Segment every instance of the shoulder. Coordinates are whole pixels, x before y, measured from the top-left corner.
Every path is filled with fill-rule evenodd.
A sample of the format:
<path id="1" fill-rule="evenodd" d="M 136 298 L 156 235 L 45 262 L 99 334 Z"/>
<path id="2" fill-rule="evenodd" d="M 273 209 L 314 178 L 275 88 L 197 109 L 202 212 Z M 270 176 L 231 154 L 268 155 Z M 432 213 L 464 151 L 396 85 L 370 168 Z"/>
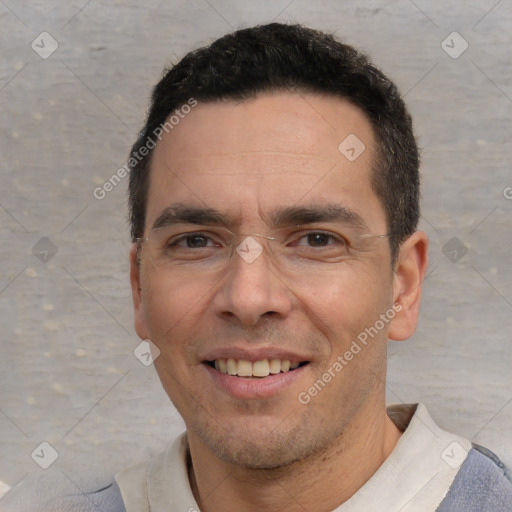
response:
<path id="1" fill-rule="evenodd" d="M 104 510 L 111 512 L 126 512 L 120 489 L 115 481 L 104 487 L 90 492 L 79 493 L 73 496 L 64 497 L 63 502 L 63 512 L 71 512 L 75 510 L 80 512 Z"/>
<path id="2" fill-rule="evenodd" d="M 69 506 L 65 508 L 66 512 L 70 512 L 75 509 L 70 507 L 79 505 L 81 506 L 75 510 L 85 511 L 91 511 L 103 510 L 111 512 L 126 512 L 120 489 L 115 481 L 105 487 L 94 491 L 78 495 L 71 499 Z"/>
<path id="3" fill-rule="evenodd" d="M 512 480 L 510 470 L 493 452 L 474 443 L 464 463 L 462 464 L 448 493 L 436 512 L 510 512 L 512 508 Z"/>
<path id="4" fill-rule="evenodd" d="M 19 486 L 8 493 L 0 502 L 0 512 L 29 512 L 42 511 L 75 512 L 97 512 L 98 510 L 112 512 L 126 512 L 120 490 L 117 483 L 113 481 L 99 488 L 94 488 L 86 490 L 82 490 L 75 484 L 59 479 L 42 477 L 34 481 L 27 480 L 24 484 Z"/>

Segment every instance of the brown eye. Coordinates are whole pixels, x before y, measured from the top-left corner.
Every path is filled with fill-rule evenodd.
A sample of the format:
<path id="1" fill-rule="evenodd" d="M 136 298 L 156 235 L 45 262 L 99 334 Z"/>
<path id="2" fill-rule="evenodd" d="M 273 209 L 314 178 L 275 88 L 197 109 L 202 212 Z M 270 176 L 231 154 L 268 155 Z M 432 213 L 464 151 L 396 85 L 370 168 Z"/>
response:
<path id="1" fill-rule="evenodd" d="M 213 243 L 212 239 L 208 236 L 204 234 L 200 233 L 193 233 L 184 235 L 173 241 L 169 243 L 169 247 L 192 248 L 202 248 L 210 246 L 211 247 Z"/>
<path id="2" fill-rule="evenodd" d="M 294 244 L 301 247 L 308 247 L 315 248 L 332 247 L 338 245 L 344 246 L 346 242 L 342 239 L 329 233 L 321 232 L 309 232 L 298 238 Z"/>
<path id="3" fill-rule="evenodd" d="M 201 247 L 205 247 L 208 241 L 207 237 L 200 235 L 193 235 L 186 238 L 187 246 L 187 247 L 194 248 Z"/>
<path id="4" fill-rule="evenodd" d="M 315 233 L 307 235 L 307 240 L 310 245 L 318 247 L 321 246 L 325 246 L 329 244 L 329 239 L 334 238 L 331 236 L 327 235 L 323 233 Z"/>

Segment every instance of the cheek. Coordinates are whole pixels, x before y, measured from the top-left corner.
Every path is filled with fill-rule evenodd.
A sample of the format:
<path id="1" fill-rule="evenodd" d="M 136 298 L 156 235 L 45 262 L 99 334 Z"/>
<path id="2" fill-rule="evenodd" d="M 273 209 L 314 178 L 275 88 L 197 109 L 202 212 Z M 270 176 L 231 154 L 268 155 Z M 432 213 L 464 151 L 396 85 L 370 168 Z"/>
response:
<path id="1" fill-rule="evenodd" d="M 145 278 L 143 282 L 143 293 L 142 298 L 144 305 L 145 316 L 150 336 L 155 344 L 164 346 L 170 342 L 177 343 L 173 340 L 178 340 L 184 336 L 184 332 L 193 328 L 197 318 L 198 312 L 201 312 L 207 299 L 208 291 L 197 281 L 191 280 L 186 283 L 171 281 L 164 276 L 148 270 L 145 274 Z"/>
<path id="2" fill-rule="evenodd" d="M 331 359 L 345 352 L 358 335 L 374 324 L 381 314 L 386 312 L 391 305 L 391 279 L 377 272 L 372 268 L 354 264 L 337 273 L 333 273 L 329 280 L 321 287 L 310 286 L 295 290 L 297 299 L 301 303 L 300 307 L 317 330 L 321 332 L 330 345 Z M 386 328 L 383 333 L 379 333 L 379 339 L 384 335 Z"/>
<path id="3" fill-rule="evenodd" d="M 198 367 L 195 360 L 192 342 L 197 334 L 199 322 L 198 318 L 202 317 L 201 309 L 203 308 L 205 290 L 192 282 L 185 285 L 172 283 L 165 279 L 160 275 L 147 275 L 146 281 L 147 291 L 143 296 L 147 324 L 150 338 L 160 350 L 160 355 L 155 361 L 155 368 L 164 388 L 171 400 L 179 410 L 183 411 L 194 398 Z"/>
<path id="4" fill-rule="evenodd" d="M 320 275 L 313 281 L 299 288 L 295 286 L 293 290 L 296 296 L 304 306 L 310 308 L 317 317 L 324 320 L 326 324 L 343 325 L 348 327 L 352 324 L 357 324 L 358 320 L 369 319 L 373 313 L 377 313 L 379 306 L 383 304 L 385 298 L 388 294 L 389 283 L 385 283 L 375 270 L 359 262 L 344 262 L 344 267 L 339 270 Z"/>

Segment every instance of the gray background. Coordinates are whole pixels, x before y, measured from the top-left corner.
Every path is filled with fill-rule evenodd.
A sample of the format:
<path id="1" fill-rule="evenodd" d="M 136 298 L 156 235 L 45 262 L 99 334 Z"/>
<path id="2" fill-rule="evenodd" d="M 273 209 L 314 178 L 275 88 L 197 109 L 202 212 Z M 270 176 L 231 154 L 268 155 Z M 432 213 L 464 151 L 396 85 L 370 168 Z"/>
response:
<path id="1" fill-rule="evenodd" d="M 44 478 L 66 481 L 70 488 L 101 485 L 115 472 L 163 448 L 184 426 L 162 390 L 152 366 L 146 367 L 132 355 L 139 342 L 133 330 L 127 254 L 129 239 L 126 218 L 126 179 L 102 200 L 95 199 L 92 192 L 122 166 L 144 118 L 149 92 L 164 68 L 188 51 L 234 29 L 273 20 L 300 22 L 336 33 L 342 39 L 368 52 L 400 87 L 413 114 L 423 154 L 423 214 L 421 226 L 430 235 L 430 271 L 426 282 L 419 330 L 411 341 L 390 344 L 389 402 L 424 402 L 441 426 L 485 445 L 512 464 L 511 244 L 512 184 L 511 161 L 512 75 L 511 49 L 512 7 L 510 0 L 469 2 L 383 1 L 339 1 L 283 0 L 254 2 L 227 0 L 120 2 L 101 0 L 58 2 L 0 0 L 0 107 L 1 111 L 0 270 L 1 353 L 0 364 L 0 476 L 2 493 L 22 482 L 10 495 Z M 51 444 L 60 456 L 48 470 L 41 469 L 30 456 L 42 440 Z M 470 46 L 459 58 L 451 58 L 440 45 L 455 30 Z M 33 40 L 39 47 L 45 30 L 59 43 L 55 52 L 44 60 L 30 47 Z M 463 41 L 452 36 L 446 43 L 458 52 Z"/>

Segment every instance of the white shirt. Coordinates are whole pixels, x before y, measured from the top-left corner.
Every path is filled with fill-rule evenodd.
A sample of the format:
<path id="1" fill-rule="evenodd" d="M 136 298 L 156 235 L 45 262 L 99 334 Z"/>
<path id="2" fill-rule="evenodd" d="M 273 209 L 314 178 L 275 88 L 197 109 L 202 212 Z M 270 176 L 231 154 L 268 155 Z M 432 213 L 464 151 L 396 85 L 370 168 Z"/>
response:
<path id="1" fill-rule="evenodd" d="M 352 497 L 332 512 L 369 512 L 373 511 L 400 512 L 434 512 L 448 492 L 460 466 L 464 462 L 471 447 L 470 441 L 440 429 L 422 404 L 414 405 L 392 405 L 387 408 L 388 415 L 403 433 L 393 451 L 371 478 Z M 189 483 L 186 461 L 188 449 L 186 433 L 182 433 L 167 450 L 150 461 L 138 465 L 121 472 L 115 476 L 128 512 L 200 512 Z"/>

